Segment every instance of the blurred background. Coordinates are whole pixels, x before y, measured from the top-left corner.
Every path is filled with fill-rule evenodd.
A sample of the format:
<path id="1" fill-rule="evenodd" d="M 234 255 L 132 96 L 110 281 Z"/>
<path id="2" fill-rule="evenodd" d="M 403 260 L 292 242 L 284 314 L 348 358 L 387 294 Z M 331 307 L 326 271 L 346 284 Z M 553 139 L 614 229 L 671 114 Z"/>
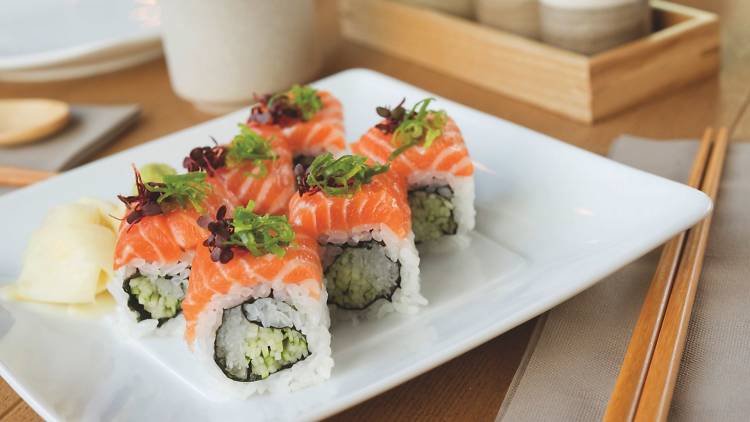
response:
<path id="1" fill-rule="evenodd" d="M 71 103 L 100 104 L 137 104 L 142 112 L 137 131 L 103 147 L 106 155 L 251 103 L 253 93 L 275 92 L 295 82 L 307 82 L 351 67 L 366 67 L 389 74 L 468 105 L 598 152 L 605 152 L 609 141 L 623 130 L 656 137 L 665 133 L 664 126 L 674 127 L 682 137 L 717 119 L 732 120 L 747 94 L 745 64 L 748 60 L 748 1 L 713 1 L 571 0 L 369 0 L 221 1 L 222 7 L 210 7 L 199 1 L 114 0 L 105 4 L 94 0 L 4 0 L 0 24 L 0 95 L 4 98 L 49 98 Z M 666 108 L 660 110 L 657 100 L 695 95 Z M 630 119 L 636 105 L 651 110 L 639 119 Z M 703 111 L 681 111 L 681 104 L 694 105 L 698 100 Z M 657 115 L 668 125 L 648 125 Z"/>

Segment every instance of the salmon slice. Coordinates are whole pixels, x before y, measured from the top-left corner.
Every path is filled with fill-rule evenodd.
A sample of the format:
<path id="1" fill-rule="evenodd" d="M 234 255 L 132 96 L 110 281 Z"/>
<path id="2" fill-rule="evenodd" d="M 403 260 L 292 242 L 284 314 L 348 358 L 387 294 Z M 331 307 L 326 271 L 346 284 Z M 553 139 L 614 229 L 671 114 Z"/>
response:
<path id="1" fill-rule="evenodd" d="M 114 270 L 118 269 L 135 259 L 140 258 L 147 262 L 162 263 L 171 263 L 179 261 L 183 256 L 185 252 L 194 250 L 208 236 L 208 232 L 197 224 L 197 220 L 202 214 L 215 215 L 218 208 L 224 205 L 231 211 L 238 203 L 234 195 L 221 184 L 207 178 L 211 190 L 203 202 L 203 211 L 199 212 L 192 208 L 184 209 L 176 209 L 167 213 L 145 217 L 131 226 L 124 219 L 120 227 L 114 255 Z"/>
<path id="2" fill-rule="evenodd" d="M 448 118 L 442 134 L 427 148 L 418 145 L 406 150 L 395 158 L 391 164 L 391 169 L 406 179 L 415 171 L 424 172 L 441 172 L 460 177 L 473 176 L 474 168 L 460 130 L 452 119 Z M 369 131 L 362 136 L 359 141 L 351 145 L 351 149 L 355 153 L 369 158 L 379 163 L 385 163 L 398 146 L 393 143 L 393 134 L 387 134 L 373 126 Z"/>
<path id="3" fill-rule="evenodd" d="M 384 224 L 399 238 L 406 238 L 411 231 L 411 213 L 407 200 L 407 192 L 403 179 L 391 171 L 373 177 L 370 183 L 363 185 L 359 191 L 350 196 L 330 196 L 321 191 L 314 193 L 294 194 L 289 205 L 289 221 L 297 229 L 315 238 L 335 232 L 346 233 L 370 226 Z"/>
<path id="4" fill-rule="evenodd" d="M 114 264 L 114 270 L 118 269 L 135 259 L 140 258 L 148 262 L 157 262 L 164 263 L 177 262 L 182 256 L 184 251 L 177 242 L 172 232 L 169 215 L 162 214 L 144 218 L 136 224 L 131 225 L 124 222 L 120 227 L 118 239 L 115 247 Z"/>
<path id="5" fill-rule="evenodd" d="M 264 125 L 251 128 L 264 137 L 270 140 L 272 148 L 278 157 L 274 160 L 265 160 L 267 174 L 263 177 L 256 176 L 258 168 L 250 161 L 238 166 L 219 168 L 213 176 L 208 178 L 222 185 L 236 197 L 240 204 L 245 205 L 251 200 L 255 202 L 254 212 L 261 214 L 286 215 L 288 202 L 295 191 L 295 180 L 292 161 L 292 155 L 285 138 L 280 129 L 274 126 Z"/>
<path id="6" fill-rule="evenodd" d="M 257 257 L 244 250 L 235 248 L 233 258 L 225 264 L 212 261 L 207 247 L 199 247 L 193 262 L 186 297 L 182 304 L 182 310 L 187 323 L 185 337 L 189 344 L 195 339 L 195 329 L 201 313 L 209 307 L 215 295 L 227 295 L 233 287 L 252 287 L 258 284 L 280 282 L 287 284 L 300 284 L 307 283 L 310 287 L 310 296 L 315 299 L 319 298 L 323 288 L 322 279 L 322 271 L 319 255 L 319 246 L 315 240 L 301 232 L 296 232 L 296 237 L 292 245 L 288 246 L 283 257 L 270 254 Z"/>
<path id="7" fill-rule="evenodd" d="M 316 92 L 324 105 L 310 120 L 297 122 L 282 129 L 283 133 L 287 140 L 293 156 L 315 156 L 327 152 L 338 155 L 347 149 L 344 135 L 343 110 L 341 102 L 328 92 L 320 90 Z M 248 125 L 254 128 L 260 125 L 251 121 Z"/>
<path id="8" fill-rule="evenodd" d="M 222 206 L 226 206 L 229 212 L 235 207 L 242 204 L 233 192 L 227 189 L 225 185 L 214 179 L 207 177 L 206 180 L 209 185 L 211 190 L 204 200 L 202 214 L 215 215 L 218 209 Z"/>

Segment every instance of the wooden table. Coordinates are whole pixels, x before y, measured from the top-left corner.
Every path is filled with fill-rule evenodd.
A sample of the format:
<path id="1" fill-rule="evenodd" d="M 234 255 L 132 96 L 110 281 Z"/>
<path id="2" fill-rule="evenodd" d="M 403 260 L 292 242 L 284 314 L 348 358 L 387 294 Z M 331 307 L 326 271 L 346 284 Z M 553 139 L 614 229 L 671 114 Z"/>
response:
<path id="1" fill-rule="evenodd" d="M 323 75 L 354 67 L 366 67 L 385 73 L 438 94 L 598 153 L 606 153 L 612 140 L 618 135 L 626 133 L 654 138 L 697 138 L 707 125 L 725 125 L 731 127 L 733 140 L 750 140 L 750 43 L 750 3 L 746 0 L 679 0 L 678 2 L 720 13 L 722 21 L 722 72 L 718 77 L 693 84 L 675 93 L 658 98 L 592 126 L 576 123 L 536 108 L 480 89 L 397 59 L 342 41 L 337 34 L 333 0 L 318 0 L 323 42 L 328 60 Z M 493 420 L 523 353 L 533 326 L 533 320 L 419 377 L 338 415 L 332 420 L 459 420 L 488 421 Z M 137 103 L 143 107 L 143 116 L 139 124 L 98 155 L 105 156 L 212 118 L 195 110 L 187 103 L 177 98 L 170 88 L 164 62 L 159 60 L 141 66 L 112 74 L 80 80 L 39 84 L 0 84 L 0 97 L 49 97 L 76 103 L 108 104 Z M 3 382 L 0 386 L 0 420 L 40 420 L 33 410 Z"/>

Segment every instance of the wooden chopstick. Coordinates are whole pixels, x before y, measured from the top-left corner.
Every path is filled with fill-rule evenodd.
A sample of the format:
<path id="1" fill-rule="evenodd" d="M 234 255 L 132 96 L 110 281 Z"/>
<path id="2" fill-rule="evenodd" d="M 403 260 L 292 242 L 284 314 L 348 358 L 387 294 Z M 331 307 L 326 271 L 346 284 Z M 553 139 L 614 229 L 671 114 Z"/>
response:
<path id="1" fill-rule="evenodd" d="M 44 180 L 57 174 L 58 173 L 53 172 L 23 168 L 0 166 L 0 186 L 22 187 Z"/>
<path id="2" fill-rule="evenodd" d="M 614 388 L 603 419 L 608 422 L 632 420 L 635 415 L 639 399 L 665 312 L 675 276 L 686 235 L 682 232 L 664 245 L 658 264 L 645 298 L 629 344 Z M 706 128 L 689 174 L 688 185 L 695 188 L 700 188 L 712 144 L 713 132 L 712 128 Z"/>
<path id="3" fill-rule="evenodd" d="M 641 421 L 666 420 L 676 379 L 697 285 L 702 267 L 711 219 L 710 215 L 686 233 L 679 234 L 665 244 L 660 260 L 645 299 L 604 417 L 604 421 Z M 688 184 L 693 187 L 700 187 L 711 199 L 715 201 L 728 142 L 727 128 L 719 129 L 714 143 L 714 131 L 709 127 L 705 132 L 691 170 Z"/>
<path id="4" fill-rule="evenodd" d="M 677 274 L 664 317 L 635 416 L 635 421 L 663 421 L 667 418 L 681 359 L 693 305 L 705 255 L 712 216 L 711 214 L 689 231 Z M 728 132 L 726 128 L 721 128 L 718 133 L 702 185 L 702 191 L 716 203 L 717 195 L 728 144 Z"/>

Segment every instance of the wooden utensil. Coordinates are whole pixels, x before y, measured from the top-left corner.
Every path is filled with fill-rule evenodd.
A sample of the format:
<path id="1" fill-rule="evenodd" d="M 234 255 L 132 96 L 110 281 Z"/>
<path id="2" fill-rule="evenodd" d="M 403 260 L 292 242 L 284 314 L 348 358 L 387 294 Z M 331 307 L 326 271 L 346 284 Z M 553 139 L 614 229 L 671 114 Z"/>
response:
<path id="1" fill-rule="evenodd" d="M 668 241 L 663 248 L 657 268 L 647 292 L 637 321 L 618 377 L 604 417 L 604 421 L 615 421 L 630 420 L 634 417 L 641 391 L 656 342 L 668 301 L 684 243 L 685 233 L 683 232 Z M 700 188 L 712 144 L 713 130 L 709 127 L 704 134 L 690 172 L 688 185 L 695 188 Z"/>
<path id="2" fill-rule="evenodd" d="M 660 260 L 645 299 L 604 417 L 605 421 L 666 420 L 678 370 L 697 285 L 702 267 L 711 219 L 710 215 L 686 233 L 678 235 L 665 244 Z M 705 132 L 691 169 L 688 184 L 693 187 L 701 187 L 703 192 L 715 201 L 727 146 L 727 128 L 720 129 L 715 136 L 713 129 L 708 128 Z"/>
<path id="3" fill-rule="evenodd" d="M 678 372 L 696 292 L 702 269 L 703 261 L 707 246 L 712 215 L 710 215 L 689 231 L 677 274 L 667 307 L 664 318 L 635 416 L 635 421 L 666 421 Z M 726 128 L 721 128 L 713 147 L 701 190 L 713 200 L 715 205 L 728 143 L 728 132 Z"/>
<path id="4" fill-rule="evenodd" d="M 70 108 L 67 103 L 49 99 L 1 99 L 0 104 L 0 146 L 21 144 L 35 141 L 58 131 L 66 125 L 70 116 Z"/>
<path id="5" fill-rule="evenodd" d="M 11 167 L 0 167 L 0 186 L 23 187 L 40 181 L 56 175 L 57 173 L 40 170 Z"/>

